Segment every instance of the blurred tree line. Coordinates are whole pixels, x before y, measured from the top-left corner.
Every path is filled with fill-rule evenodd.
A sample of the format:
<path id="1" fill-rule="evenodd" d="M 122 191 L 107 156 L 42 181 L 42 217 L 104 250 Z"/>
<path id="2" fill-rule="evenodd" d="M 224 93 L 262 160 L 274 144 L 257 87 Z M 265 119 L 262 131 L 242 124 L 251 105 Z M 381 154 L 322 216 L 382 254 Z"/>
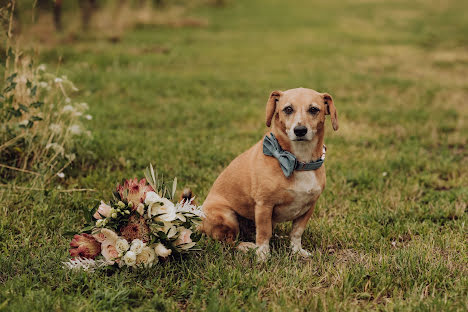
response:
<path id="1" fill-rule="evenodd" d="M 216 6 L 224 6 L 227 0 L 0 0 L 0 9 L 2 24 L 8 23 L 8 14 L 14 4 L 14 20 L 15 18 L 14 32 L 20 32 L 22 24 L 27 24 L 33 22 L 43 14 L 48 14 L 52 13 L 51 18 L 56 30 L 59 32 L 63 30 L 64 24 L 63 12 L 78 12 L 81 16 L 81 24 L 83 31 L 87 30 L 93 17 L 97 11 L 111 6 L 119 8 L 142 8 L 150 6 L 157 9 L 161 9 L 169 5 L 187 5 L 196 2 L 210 4 Z"/>

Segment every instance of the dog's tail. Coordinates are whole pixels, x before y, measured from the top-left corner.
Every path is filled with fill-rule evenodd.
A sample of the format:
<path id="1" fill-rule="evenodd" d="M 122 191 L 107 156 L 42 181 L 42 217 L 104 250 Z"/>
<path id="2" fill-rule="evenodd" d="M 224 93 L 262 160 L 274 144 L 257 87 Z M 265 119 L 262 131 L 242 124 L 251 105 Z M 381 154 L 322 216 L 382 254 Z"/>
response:
<path id="1" fill-rule="evenodd" d="M 188 202 L 194 197 L 192 190 L 190 188 L 186 187 L 183 191 L 180 197 L 180 199 L 179 201 L 183 203 Z M 197 204 L 193 199 L 192 203 L 195 205 L 197 205 Z"/>

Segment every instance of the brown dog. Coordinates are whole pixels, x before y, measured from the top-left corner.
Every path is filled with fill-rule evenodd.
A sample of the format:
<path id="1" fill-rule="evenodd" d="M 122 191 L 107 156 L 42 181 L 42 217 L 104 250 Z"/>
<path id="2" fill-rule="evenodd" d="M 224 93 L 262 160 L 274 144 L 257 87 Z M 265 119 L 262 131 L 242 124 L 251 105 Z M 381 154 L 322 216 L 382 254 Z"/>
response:
<path id="1" fill-rule="evenodd" d="M 200 230 L 215 239 L 233 242 L 239 233 L 238 215 L 254 221 L 256 228 L 256 244 L 243 242 L 239 245 L 239 249 L 257 248 L 257 255 L 262 261 L 269 256 L 269 241 L 272 235 L 272 229 L 275 223 L 293 221 L 293 226 L 290 237 L 292 250 L 303 256 L 307 256 L 311 254 L 302 248 L 301 238 L 308 221 L 313 212 L 315 204 L 325 187 L 326 178 L 324 164 L 315 170 L 303 171 L 294 170 L 288 178 L 282 170 L 277 158 L 265 155 L 263 149 L 263 139 L 232 161 L 228 167 L 222 172 L 213 185 L 203 205 L 205 216 Z M 330 115 L 334 131 L 338 129 L 337 113 L 331 96 L 326 93 L 319 93 L 311 89 L 300 88 L 283 91 L 272 91 L 266 107 L 266 124 L 271 130 L 282 149 L 293 154 L 299 162 L 307 163 L 319 160 L 324 154 L 324 145 L 325 115 Z"/>

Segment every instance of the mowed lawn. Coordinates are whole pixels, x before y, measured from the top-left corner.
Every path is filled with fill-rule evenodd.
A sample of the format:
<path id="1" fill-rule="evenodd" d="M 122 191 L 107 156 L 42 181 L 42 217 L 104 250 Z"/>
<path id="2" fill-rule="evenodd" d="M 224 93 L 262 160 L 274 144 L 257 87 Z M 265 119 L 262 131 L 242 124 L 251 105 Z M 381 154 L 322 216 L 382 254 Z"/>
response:
<path id="1" fill-rule="evenodd" d="M 204 23 L 188 23 L 183 27 L 141 25 L 126 31 L 116 44 L 96 34 L 85 35 L 71 42 L 37 45 L 40 62 L 68 76 L 79 88 L 78 98 L 88 103 L 94 119 L 88 123 L 95 139 L 63 180 L 58 179 L 52 187 L 97 189 L 87 193 L 32 192 L 0 192 L 0 311 L 146 311 L 150 310 L 265 311 L 466 311 L 468 307 L 468 233 L 467 229 L 468 175 L 468 34 L 468 1 L 322 1 L 238 0 L 222 8 L 201 5 L 184 13 Z M 201 204 L 218 174 L 232 159 L 258 141 L 266 131 L 263 111 L 270 91 L 306 87 L 333 95 L 341 128 L 335 133 L 327 121 L 327 186 L 303 237 L 303 246 L 313 252 L 311 260 L 301 260 L 290 253 L 288 235 L 291 224 L 278 225 L 272 243 L 272 258 L 265 263 L 257 263 L 253 255 L 242 255 L 229 247 L 204 237 L 201 242 L 203 251 L 144 270 L 99 271 L 93 274 L 66 271 L 60 263 L 68 259 L 68 239 L 61 235 L 68 230 L 79 230 L 84 221 L 81 207 L 91 207 L 97 199 L 110 199 L 111 191 L 122 178 L 143 177 L 143 170 L 150 162 L 167 178 L 178 177 L 180 187 L 190 186 Z"/>

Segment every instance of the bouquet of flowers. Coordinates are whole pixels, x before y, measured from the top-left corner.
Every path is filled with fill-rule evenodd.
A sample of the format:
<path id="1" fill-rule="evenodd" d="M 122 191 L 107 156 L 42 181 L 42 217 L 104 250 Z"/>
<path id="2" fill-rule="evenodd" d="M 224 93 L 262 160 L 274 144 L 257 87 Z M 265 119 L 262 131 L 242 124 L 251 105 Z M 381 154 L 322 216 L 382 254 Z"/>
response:
<path id="1" fill-rule="evenodd" d="M 79 234 L 75 234 L 70 244 L 70 254 L 72 259 L 64 263 L 65 267 L 76 269 L 93 270 L 98 267 L 109 266 L 149 267 L 172 255 L 189 252 L 198 249 L 196 244 L 200 237 L 195 231 L 201 220 L 202 214 L 201 207 L 194 205 L 193 198 L 187 198 L 175 203 L 171 201 L 174 197 L 178 180 L 174 179 L 171 193 L 161 180 L 160 182 L 151 165 L 145 172 L 146 179 L 125 180 L 123 184 L 118 185 L 112 200 L 108 203 L 101 201 L 99 205 L 90 210 L 84 209 L 86 218 L 88 222 Z"/>

